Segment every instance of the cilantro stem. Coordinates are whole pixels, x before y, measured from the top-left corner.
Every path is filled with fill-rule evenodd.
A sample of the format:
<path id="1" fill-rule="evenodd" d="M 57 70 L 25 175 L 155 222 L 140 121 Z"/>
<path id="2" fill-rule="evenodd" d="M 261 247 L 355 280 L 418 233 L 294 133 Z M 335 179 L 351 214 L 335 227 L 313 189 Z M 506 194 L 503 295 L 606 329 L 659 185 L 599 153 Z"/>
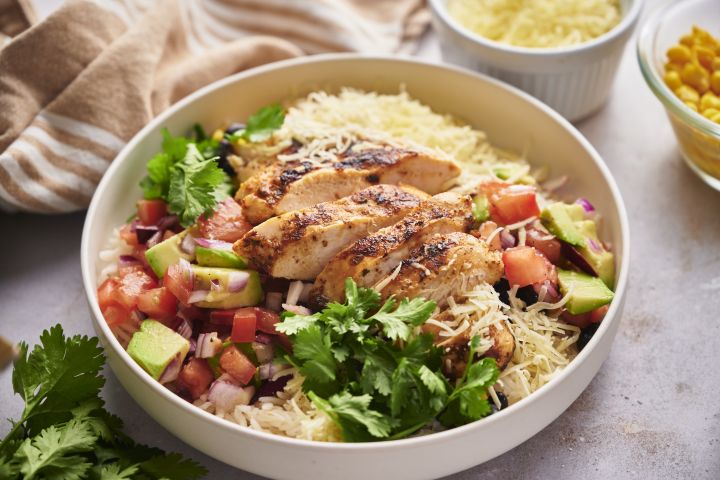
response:
<path id="1" fill-rule="evenodd" d="M 388 438 L 388 440 L 394 440 L 403 438 L 415 432 L 420 429 L 429 423 L 425 421 L 412 426 L 406 429 L 396 433 Z"/>

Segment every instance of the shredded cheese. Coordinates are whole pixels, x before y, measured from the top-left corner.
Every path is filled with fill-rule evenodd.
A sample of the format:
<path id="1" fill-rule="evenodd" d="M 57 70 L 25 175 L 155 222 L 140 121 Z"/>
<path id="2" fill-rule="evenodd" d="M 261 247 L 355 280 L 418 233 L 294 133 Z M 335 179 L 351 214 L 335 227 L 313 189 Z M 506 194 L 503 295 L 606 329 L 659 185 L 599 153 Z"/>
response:
<path id="1" fill-rule="evenodd" d="M 450 0 L 447 6 L 449 14 L 464 27 L 488 39 L 511 45 L 535 48 L 545 48 L 575 45 L 589 41 L 602 35 L 614 28 L 621 20 L 620 0 Z"/>

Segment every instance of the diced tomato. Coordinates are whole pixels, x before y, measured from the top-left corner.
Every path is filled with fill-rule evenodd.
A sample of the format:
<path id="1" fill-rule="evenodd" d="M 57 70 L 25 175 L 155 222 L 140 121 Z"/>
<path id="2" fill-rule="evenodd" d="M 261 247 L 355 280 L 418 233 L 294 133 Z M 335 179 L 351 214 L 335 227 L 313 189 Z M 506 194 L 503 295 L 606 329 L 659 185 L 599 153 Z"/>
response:
<path id="1" fill-rule="evenodd" d="M 492 218 L 496 219 L 505 224 L 510 224 L 518 222 L 533 216 L 538 216 L 540 213 L 536 198 L 536 191 L 535 187 L 527 185 L 511 185 L 501 189 L 490 195 L 489 199 L 491 206 L 490 210 Z"/>
<path id="2" fill-rule="evenodd" d="M 182 304 L 187 304 L 193 288 L 191 278 L 179 262 L 168 267 L 163 279 L 163 284 Z"/>
<path id="3" fill-rule="evenodd" d="M 607 313 L 609 309 L 609 305 L 606 305 L 593 310 L 590 313 L 590 319 L 592 323 L 601 323 Z"/>
<path id="4" fill-rule="evenodd" d="M 527 245 L 535 248 L 543 254 L 551 263 L 555 264 L 560 261 L 562 245 L 557 238 L 547 238 L 552 235 L 533 228 L 528 228 L 526 231 L 526 243 Z"/>
<path id="5" fill-rule="evenodd" d="M 182 369 L 178 376 L 179 383 L 188 390 L 193 400 L 199 398 L 208 388 L 214 378 L 212 370 L 205 359 L 201 359 L 192 357 L 189 361 Z"/>
<path id="6" fill-rule="evenodd" d="M 247 385 L 255 375 L 256 369 L 255 365 L 241 352 L 233 345 L 224 350 L 220 357 L 219 362 L 223 370 L 224 370 L 243 385 Z"/>
<path id="7" fill-rule="evenodd" d="M 129 322 L 131 318 L 130 316 L 131 314 L 130 310 L 116 304 L 112 304 L 105 307 L 101 307 L 102 313 L 105 319 L 108 326 L 112 328 Z"/>
<path id="8" fill-rule="evenodd" d="M 280 323 L 280 318 L 277 313 L 267 309 L 257 307 L 255 308 L 257 315 L 257 329 L 262 332 L 273 334 L 277 335 L 278 333 L 275 328 L 275 324 Z"/>
<path id="9" fill-rule="evenodd" d="M 137 306 L 139 310 L 154 319 L 161 320 L 174 319 L 177 312 L 177 301 L 174 295 L 165 287 L 160 287 L 141 293 L 138 297 L 138 301 Z"/>
<path id="10" fill-rule="evenodd" d="M 110 306 L 117 306 L 119 305 L 114 295 L 115 290 L 118 288 L 119 282 L 119 277 L 108 277 L 98 288 L 97 293 L 99 306 L 101 310 L 103 310 Z"/>
<path id="11" fill-rule="evenodd" d="M 481 239 L 488 241 L 487 240 L 498 227 L 496 223 L 492 221 L 484 221 L 480 226 L 478 230 Z M 496 234 L 491 241 L 489 245 L 490 249 L 498 251 L 501 250 L 502 246 L 500 236 L 499 234 Z"/>
<path id="12" fill-rule="evenodd" d="M 231 338 L 232 341 L 238 343 L 246 343 L 253 342 L 256 336 L 257 318 L 258 316 L 255 308 L 240 308 L 234 314 Z"/>
<path id="13" fill-rule="evenodd" d="M 146 291 L 157 287 L 157 282 L 144 271 L 145 270 L 137 269 L 128 272 L 121 277 L 119 286 L 117 290 L 117 297 L 122 305 L 131 310 L 136 308 L 138 300 L 138 296 L 142 293 Z"/>
<path id="14" fill-rule="evenodd" d="M 552 264 L 539 252 L 535 248 L 526 246 L 520 246 L 511 248 L 504 251 L 502 257 L 505 268 L 505 275 L 509 283 L 521 287 L 543 282 L 549 280 L 556 284 L 557 278 L 557 273 L 554 265 Z"/>
<path id="15" fill-rule="evenodd" d="M 587 327 L 593 323 L 591 320 L 591 312 L 580 314 L 575 315 L 565 311 L 561 315 L 561 319 L 565 322 L 583 329 Z"/>
<path id="16" fill-rule="evenodd" d="M 235 315 L 236 310 L 212 310 L 210 313 L 210 323 L 217 325 L 232 326 Z"/>
<path id="17" fill-rule="evenodd" d="M 141 223 L 146 226 L 155 225 L 159 222 L 161 218 L 167 215 L 167 203 L 160 199 L 150 200 L 143 200 L 145 199 L 137 201 L 137 209 L 138 217 Z"/>
<path id="18" fill-rule="evenodd" d="M 198 222 L 200 237 L 220 240 L 228 242 L 235 242 L 252 228 L 244 216 L 240 206 L 234 199 L 230 198 L 218 204 L 213 214 L 207 218 L 200 218 Z"/>
<path id="19" fill-rule="evenodd" d="M 133 230 L 131 224 L 126 224 L 121 228 L 119 232 L 120 236 L 127 245 L 135 247 L 139 245 L 136 234 Z"/>

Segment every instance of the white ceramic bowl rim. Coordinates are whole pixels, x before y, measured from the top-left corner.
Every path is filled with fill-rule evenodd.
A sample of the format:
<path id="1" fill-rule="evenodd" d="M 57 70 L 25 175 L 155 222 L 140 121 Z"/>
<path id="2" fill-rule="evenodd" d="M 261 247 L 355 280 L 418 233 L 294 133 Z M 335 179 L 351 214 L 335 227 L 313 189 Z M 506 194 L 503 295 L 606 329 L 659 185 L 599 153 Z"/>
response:
<path id="1" fill-rule="evenodd" d="M 258 67 L 230 76 L 209 85 L 189 95 L 159 115 L 136 134 L 120 152 L 103 177 L 94 194 L 84 222 L 81 246 L 81 268 L 85 291 L 93 316 L 109 343 L 105 348 L 111 348 L 143 382 L 161 396 L 189 414 L 202 418 L 219 428 L 248 435 L 262 442 L 301 446 L 318 449 L 366 450 L 395 448 L 430 442 L 439 442 L 446 438 L 479 427 L 484 423 L 497 421 L 505 416 L 533 407 L 533 400 L 547 394 L 565 378 L 569 376 L 591 351 L 610 327 L 610 323 L 620 321 L 616 315 L 622 305 L 627 283 L 629 264 L 629 230 L 627 213 L 618 188 L 608 169 L 595 149 L 566 119 L 543 103 L 520 90 L 484 75 L 453 66 L 441 65 L 426 61 L 394 56 L 370 56 L 354 54 L 324 54 L 281 61 Z M 156 381 L 131 358 L 112 333 L 103 318 L 97 301 L 95 277 L 90 258 L 90 234 L 98 209 L 99 200 L 106 188 L 112 183 L 114 175 L 122 163 L 146 135 L 164 123 L 179 110 L 208 94 L 227 85 L 256 74 L 265 73 L 304 63 L 316 63 L 353 60 L 399 62 L 422 65 L 428 68 L 450 70 L 508 90 L 546 113 L 565 128 L 589 153 L 600 170 L 611 191 L 614 203 L 618 210 L 621 237 L 623 244 L 623 256 L 620 264 L 615 298 L 604 320 L 590 342 L 564 370 L 548 384 L 521 401 L 486 418 L 463 426 L 429 435 L 396 440 L 389 440 L 367 443 L 333 443 L 296 439 L 258 431 L 222 419 L 195 406 L 176 395 Z"/>
<path id="2" fill-rule="evenodd" d="M 560 57 L 572 54 L 579 54 L 613 41 L 622 35 L 634 25 L 638 18 L 642 8 L 643 0 L 629 0 L 632 6 L 623 16 L 620 23 L 607 32 L 589 41 L 574 45 L 557 47 L 535 48 L 512 45 L 494 41 L 480 35 L 459 24 L 449 13 L 446 6 L 448 0 L 429 0 L 430 5 L 436 15 L 456 33 L 470 41 L 481 45 L 487 48 L 514 55 L 520 58 L 524 56 L 541 57 L 553 56 Z"/>
<path id="3" fill-rule="evenodd" d="M 661 23 L 671 12 L 684 5 L 674 0 L 670 0 L 660 8 L 659 8 L 646 20 L 639 33 L 637 40 L 637 56 L 641 72 L 650 88 L 663 105 L 675 115 L 695 128 L 711 136 L 720 136 L 720 125 L 687 107 L 664 82 L 655 64 L 655 38 Z M 693 0 L 697 3 L 704 0 Z M 693 3 L 689 1 L 685 4 Z"/>

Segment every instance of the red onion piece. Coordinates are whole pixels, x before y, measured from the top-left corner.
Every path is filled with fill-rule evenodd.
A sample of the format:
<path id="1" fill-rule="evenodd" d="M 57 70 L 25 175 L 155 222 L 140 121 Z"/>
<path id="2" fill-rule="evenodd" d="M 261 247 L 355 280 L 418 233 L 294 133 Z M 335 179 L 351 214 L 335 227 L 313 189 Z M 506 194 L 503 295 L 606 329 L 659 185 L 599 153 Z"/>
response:
<path id="1" fill-rule="evenodd" d="M 256 342 L 251 343 L 251 347 L 254 352 L 259 363 L 263 364 L 272 361 L 274 357 L 274 350 L 272 346 L 273 345 Z"/>
<path id="2" fill-rule="evenodd" d="M 151 248 L 159 243 L 162 239 L 162 233 L 161 231 L 156 231 L 145 243 L 149 249 L 150 248 Z"/>
<path id="3" fill-rule="evenodd" d="M 290 305 L 296 305 L 298 302 L 301 294 L 303 290 L 303 281 L 294 281 L 290 283 L 287 294 L 285 304 Z"/>
<path id="4" fill-rule="evenodd" d="M 250 276 L 248 272 L 242 271 L 234 271 L 228 274 L 228 291 L 232 293 L 238 292 L 244 289 L 248 282 Z"/>
<path id="5" fill-rule="evenodd" d="M 585 211 L 586 212 L 593 212 L 596 210 L 593 206 L 587 199 L 583 198 L 578 198 L 575 203 L 581 205 Z"/>
<path id="6" fill-rule="evenodd" d="M 140 266 L 143 264 L 138 259 L 130 255 L 121 255 L 118 260 L 118 266 L 122 268 L 125 267 L 136 266 Z"/>
<path id="7" fill-rule="evenodd" d="M 269 345 L 273 343 L 273 337 L 267 334 L 262 332 L 258 332 L 256 335 L 256 342 Z"/>
<path id="8" fill-rule="evenodd" d="M 194 238 L 195 243 L 200 246 L 206 248 L 222 250 L 228 251 L 232 251 L 232 244 L 224 241 L 216 240 L 201 238 Z"/>
<path id="9" fill-rule="evenodd" d="M 178 263 L 182 270 L 183 274 L 185 278 L 189 284 L 194 285 L 194 273 L 191 265 L 186 259 L 182 258 L 178 262 Z"/>
<path id="10" fill-rule="evenodd" d="M 179 321 L 177 326 L 175 327 L 175 331 L 179 334 L 184 338 L 188 339 L 192 336 L 193 330 L 192 326 L 188 320 L 178 317 Z"/>
<path id="11" fill-rule="evenodd" d="M 505 249 L 514 247 L 516 242 L 515 237 L 511 233 L 504 229 L 499 234 L 501 242 L 502 248 Z"/>
<path id="12" fill-rule="evenodd" d="M 175 215 L 166 215 L 159 220 L 157 224 L 158 230 L 164 230 L 173 229 L 179 225 L 179 218 Z"/>
<path id="13" fill-rule="evenodd" d="M 286 303 L 283 303 L 282 306 L 284 310 L 294 313 L 298 315 L 306 316 L 307 315 L 312 315 L 312 311 L 307 308 L 303 306 L 297 305 L 290 305 Z"/>
<path id="14" fill-rule="evenodd" d="M 583 257 L 577 249 L 570 245 L 563 242 L 562 245 L 562 253 L 564 257 L 576 266 L 582 271 L 590 275 L 594 276 L 598 276 L 598 274 L 595 270 L 593 266 Z"/>
<path id="15" fill-rule="evenodd" d="M 598 253 L 602 251 L 602 249 L 600 245 L 593 239 L 588 237 L 586 239 L 590 247 L 594 252 Z"/>
<path id="16" fill-rule="evenodd" d="M 210 282 L 210 290 L 213 291 L 219 291 L 221 290 L 221 286 L 219 280 L 215 279 L 212 279 Z"/>
<path id="17" fill-rule="evenodd" d="M 190 338 L 189 341 L 190 345 L 188 353 L 188 355 L 192 355 L 194 354 L 196 350 L 197 344 L 196 340 L 192 338 Z"/>
<path id="18" fill-rule="evenodd" d="M 161 375 L 158 380 L 162 384 L 167 383 L 173 381 L 177 378 L 182 366 L 182 359 L 179 353 L 170 361 Z"/>
<path id="19" fill-rule="evenodd" d="M 138 224 L 135 228 L 135 233 L 139 244 L 147 244 L 156 234 L 161 233 L 157 226 L 146 226 Z"/>
<path id="20" fill-rule="evenodd" d="M 214 404 L 217 410 L 222 411 L 229 411 L 238 405 L 245 405 L 249 404 L 255 392 L 255 387 L 249 386 L 244 388 L 225 381 L 216 380 L 210 387 L 208 395 L 208 400 Z"/>
<path id="21" fill-rule="evenodd" d="M 203 301 L 206 299 L 210 292 L 209 290 L 194 290 L 190 295 L 188 299 L 188 304 L 191 304 Z"/>
<path id="22" fill-rule="evenodd" d="M 222 348 L 222 342 L 218 337 L 217 332 L 212 332 L 208 333 L 203 333 L 198 336 L 195 357 L 200 358 L 208 358 L 213 357 L 219 353 Z"/>
<path id="23" fill-rule="evenodd" d="M 190 255 L 194 255 L 195 251 L 196 244 L 193 237 L 187 233 L 180 244 L 180 249 L 185 253 Z"/>
<path id="24" fill-rule="evenodd" d="M 259 367 L 258 372 L 260 379 L 265 380 L 271 379 L 275 375 L 279 372 L 288 368 L 289 366 L 285 364 L 277 364 L 270 362 L 269 363 L 261 364 Z"/>
<path id="25" fill-rule="evenodd" d="M 276 312 L 280 312 L 282 308 L 282 293 L 278 292 L 267 292 L 265 302 L 265 307 Z"/>

